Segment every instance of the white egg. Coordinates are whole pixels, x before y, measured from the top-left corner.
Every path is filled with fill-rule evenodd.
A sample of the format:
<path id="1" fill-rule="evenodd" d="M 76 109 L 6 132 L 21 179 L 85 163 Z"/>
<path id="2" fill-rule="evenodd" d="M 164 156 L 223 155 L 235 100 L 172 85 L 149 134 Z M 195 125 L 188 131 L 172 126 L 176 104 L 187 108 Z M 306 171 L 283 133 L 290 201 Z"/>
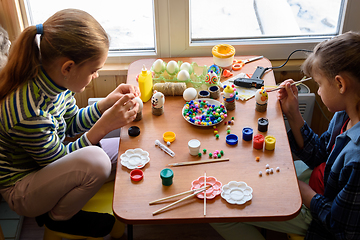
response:
<path id="1" fill-rule="evenodd" d="M 195 88 L 189 87 L 191 88 L 187 88 L 183 93 L 183 97 L 185 101 L 190 101 L 195 99 L 197 95 L 197 90 Z"/>
<path id="2" fill-rule="evenodd" d="M 177 78 L 177 79 L 181 81 L 185 81 L 190 79 L 190 75 L 188 71 L 186 70 L 182 70 L 178 73 Z"/>
<path id="3" fill-rule="evenodd" d="M 153 66 L 152 66 L 155 73 L 160 73 L 164 71 L 165 67 L 164 65 L 165 65 L 162 59 L 157 59 L 153 64 Z"/>
<path id="4" fill-rule="evenodd" d="M 268 100 L 268 95 L 266 91 L 267 90 L 261 89 L 260 89 L 256 91 L 255 96 L 255 100 L 258 104 L 263 105 L 261 104 L 266 104 Z"/>
<path id="5" fill-rule="evenodd" d="M 179 70 L 179 68 L 177 62 L 173 60 L 172 60 L 168 62 L 166 68 L 167 72 L 171 75 L 172 75 L 176 74 Z"/>
<path id="6" fill-rule="evenodd" d="M 138 102 L 139 106 L 138 113 L 142 111 L 143 107 L 143 100 L 142 102 L 141 98 L 137 97 L 134 99 Z"/>
<path id="7" fill-rule="evenodd" d="M 181 70 L 185 70 L 190 74 L 192 74 L 193 70 L 193 68 L 190 63 L 186 62 L 185 62 L 181 64 L 180 69 Z"/>

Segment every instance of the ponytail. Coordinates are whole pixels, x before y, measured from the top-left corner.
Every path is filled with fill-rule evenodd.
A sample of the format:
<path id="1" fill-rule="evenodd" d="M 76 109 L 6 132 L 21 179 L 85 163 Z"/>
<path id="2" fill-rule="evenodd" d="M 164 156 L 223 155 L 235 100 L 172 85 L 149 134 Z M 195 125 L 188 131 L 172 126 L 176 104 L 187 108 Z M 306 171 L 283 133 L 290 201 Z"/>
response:
<path id="1" fill-rule="evenodd" d="M 29 80 L 35 78 L 39 71 L 40 63 L 45 66 L 51 66 L 58 58 L 63 57 L 69 58 L 79 65 L 87 61 L 95 59 L 108 51 L 110 43 L 108 35 L 99 23 L 89 14 L 81 10 L 73 9 L 64 9 L 56 13 L 43 23 L 36 26 L 27 27 L 20 35 L 16 41 L 11 47 L 8 62 L 4 69 L 0 73 L 0 102 L 9 94 Z M 37 43 L 36 37 L 37 33 L 41 34 L 40 40 L 40 44 Z"/>
<path id="2" fill-rule="evenodd" d="M 17 39 L 11 46 L 7 64 L 0 73 L 0 102 L 9 94 L 30 79 L 34 78 L 37 74 L 40 66 L 39 51 L 37 41 L 35 37 L 37 31 L 35 26 L 30 26 L 24 30 Z"/>

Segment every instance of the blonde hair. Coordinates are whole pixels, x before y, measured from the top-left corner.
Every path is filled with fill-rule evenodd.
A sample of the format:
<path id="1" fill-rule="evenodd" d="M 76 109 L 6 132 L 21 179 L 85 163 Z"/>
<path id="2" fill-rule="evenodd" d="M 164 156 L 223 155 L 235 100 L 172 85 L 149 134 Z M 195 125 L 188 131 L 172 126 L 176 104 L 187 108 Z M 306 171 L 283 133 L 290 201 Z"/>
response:
<path id="1" fill-rule="evenodd" d="M 29 26 L 22 32 L 11 48 L 8 59 L 8 63 L 0 73 L 0 101 L 2 101 L 5 97 L 27 81 L 34 78 L 38 73 L 41 63 L 51 65 L 54 61 L 60 57 L 66 57 L 72 60 L 77 64 L 81 64 L 87 61 L 98 57 L 109 49 L 109 38 L 107 34 L 100 24 L 89 14 L 81 10 L 73 9 L 65 9 L 56 13 L 43 23 L 43 33 L 40 37 L 40 42 L 39 46 L 36 39 L 37 31 L 36 26 Z"/>
<path id="2" fill-rule="evenodd" d="M 313 52 L 309 55 L 305 61 L 302 66 L 302 71 L 306 74 L 304 75 L 312 76 L 313 72 L 319 70 L 324 74 L 326 78 L 330 79 L 334 79 L 336 75 L 345 72 L 349 74 L 360 82 L 360 33 L 352 32 L 351 31 L 335 37 L 329 40 L 324 41 L 315 46 Z"/>

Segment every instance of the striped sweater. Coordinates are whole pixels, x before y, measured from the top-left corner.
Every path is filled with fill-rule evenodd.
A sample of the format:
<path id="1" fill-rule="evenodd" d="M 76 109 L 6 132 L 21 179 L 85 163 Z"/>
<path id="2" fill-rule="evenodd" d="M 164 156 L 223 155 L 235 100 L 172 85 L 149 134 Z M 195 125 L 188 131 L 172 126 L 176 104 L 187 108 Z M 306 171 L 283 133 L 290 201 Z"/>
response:
<path id="1" fill-rule="evenodd" d="M 13 185 L 28 174 L 34 171 L 36 171 L 69 153 L 83 147 L 91 145 L 84 134 L 74 142 L 64 145 L 63 141 L 67 135 L 71 137 L 89 130 L 101 115 L 99 110 L 97 104 L 80 109 L 76 105 L 76 101 L 74 97 L 74 93 L 55 84 L 42 69 L 39 74 L 35 79 L 31 80 L 6 97 L 0 104 L 0 188 Z"/>

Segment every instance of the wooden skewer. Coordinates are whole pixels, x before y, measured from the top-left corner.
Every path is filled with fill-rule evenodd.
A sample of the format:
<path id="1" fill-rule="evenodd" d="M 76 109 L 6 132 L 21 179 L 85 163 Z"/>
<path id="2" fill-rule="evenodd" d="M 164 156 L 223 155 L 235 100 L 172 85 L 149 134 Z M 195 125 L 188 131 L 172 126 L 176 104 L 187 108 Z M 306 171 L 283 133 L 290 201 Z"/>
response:
<path id="1" fill-rule="evenodd" d="M 306 78 L 292 83 L 291 86 L 294 85 L 298 85 L 298 84 L 312 79 L 312 77 L 308 77 L 310 78 Z M 272 89 L 266 90 L 267 92 L 271 92 L 276 91 L 285 87 L 281 86 L 279 86 L 279 87 Z"/>
<path id="2" fill-rule="evenodd" d="M 168 166 L 172 167 L 181 166 L 192 165 L 201 164 L 217 162 L 225 161 L 229 161 L 229 158 L 225 158 L 221 159 L 211 159 L 207 160 L 193 161 L 186 162 L 174 163 L 168 164 Z"/>
<path id="3" fill-rule="evenodd" d="M 153 211 L 153 215 L 155 215 L 160 212 L 170 207 L 175 205 L 176 204 L 181 202 L 194 196 L 201 192 L 206 190 L 206 188 L 203 189 L 199 191 L 197 191 L 194 193 L 179 200 L 160 209 L 154 212 Z"/>
<path id="4" fill-rule="evenodd" d="M 206 190 L 205 188 L 204 195 L 204 216 L 206 216 Z M 206 171 L 204 174 L 204 186 L 206 187 L 207 186 L 206 183 Z"/>
<path id="5" fill-rule="evenodd" d="M 201 188 L 200 188 L 187 191 L 180 193 L 170 196 L 155 200 L 151 202 L 149 202 L 149 205 L 152 205 L 153 204 L 161 201 L 170 199 L 176 197 L 181 196 L 186 194 L 196 192 L 194 191 L 205 190 L 203 189 L 208 188 L 211 186 L 207 187 L 209 186 L 205 186 Z"/>

